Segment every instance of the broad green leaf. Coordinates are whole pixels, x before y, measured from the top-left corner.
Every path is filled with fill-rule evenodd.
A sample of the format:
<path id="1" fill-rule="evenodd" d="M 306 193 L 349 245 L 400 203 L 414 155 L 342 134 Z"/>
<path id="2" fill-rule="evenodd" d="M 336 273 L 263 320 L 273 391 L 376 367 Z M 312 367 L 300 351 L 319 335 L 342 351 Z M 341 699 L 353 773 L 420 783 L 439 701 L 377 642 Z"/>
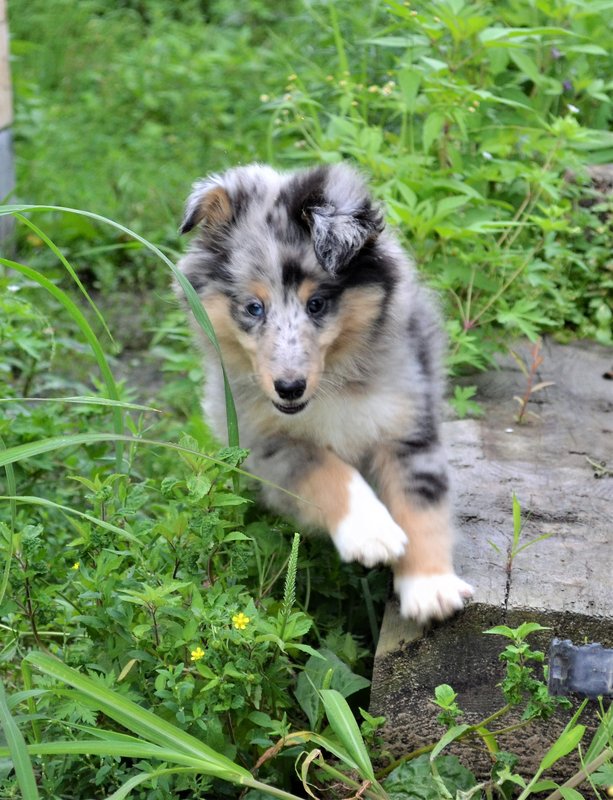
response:
<path id="1" fill-rule="evenodd" d="M 584 759 L 585 763 L 589 763 L 599 756 L 606 746 L 608 742 L 613 741 L 613 703 L 600 717 L 600 723 L 585 754 Z"/>
<path id="2" fill-rule="evenodd" d="M 505 636 L 506 638 L 513 639 L 515 638 L 515 634 L 514 630 L 507 626 L 503 625 L 499 626 L 496 626 L 483 632 L 486 634 L 499 635 Z"/>
<path id="3" fill-rule="evenodd" d="M 564 800 L 584 800 L 584 796 L 580 792 L 573 788 L 569 787 L 559 787 L 558 791 Z"/>
<path id="4" fill-rule="evenodd" d="M 347 702 L 339 692 L 333 689 L 321 689 L 320 693 L 328 721 L 332 729 L 348 753 L 358 766 L 361 775 L 376 783 L 373 768 L 358 725 Z"/>
<path id="5" fill-rule="evenodd" d="M 539 766 L 539 772 L 545 771 L 562 758 L 574 750 L 582 739 L 585 732 L 585 725 L 577 725 L 564 731 L 545 755 Z"/>
<path id="6" fill-rule="evenodd" d="M 332 651 L 326 648 L 320 648 L 307 662 L 304 669 L 298 676 L 295 694 L 300 706 L 307 716 L 312 729 L 316 729 L 319 719 L 321 700 L 318 690 L 324 688 L 327 675 L 331 672 L 331 682 L 325 687 L 337 690 L 345 698 L 370 685 L 370 680 L 356 674 Z"/>
<path id="7" fill-rule="evenodd" d="M 402 98 L 407 111 L 412 114 L 415 110 L 416 100 L 421 82 L 421 75 L 414 67 L 406 67 L 398 72 L 398 81 L 402 94 Z"/>
<path id="8" fill-rule="evenodd" d="M 512 51 L 511 57 L 522 73 L 534 83 L 537 85 L 543 84 L 543 76 L 535 62 L 523 52 Z"/>
<path id="9" fill-rule="evenodd" d="M 554 781 L 549 779 L 545 779 L 533 784 L 530 784 L 530 789 L 532 793 L 544 792 L 546 791 L 551 792 L 558 788 L 558 784 Z M 526 785 L 524 781 L 524 788 Z"/>
<path id="10" fill-rule="evenodd" d="M 107 741 L 98 739 L 94 740 L 61 740 L 27 746 L 27 752 L 31 755 L 74 755 L 85 754 L 140 759 L 154 759 L 166 762 L 181 764 L 204 772 L 202 761 L 194 756 L 189 756 L 180 750 L 172 748 L 166 748 L 138 740 L 128 741 L 111 740 Z M 6 754 L 7 748 L 0 748 L 0 756 Z"/>
<path id="11" fill-rule="evenodd" d="M 447 731 L 441 738 L 430 754 L 430 761 L 433 761 L 447 745 L 459 738 L 466 730 L 470 729 L 471 726 L 467 724 L 462 724 L 460 725 L 454 726 Z"/>
<path id="12" fill-rule="evenodd" d="M 443 708 L 447 708 L 453 703 L 457 696 L 457 694 L 452 687 L 446 684 L 442 684 L 435 687 L 435 692 L 436 704 Z"/>
<path id="13" fill-rule="evenodd" d="M 543 36 L 577 36 L 573 32 L 561 27 L 548 26 L 534 27 L 531 28 L 525 27 L 490 26 L 479 33 L 479 38 L 484 44 L 497 43 L 501 43 L 507 41 L 519 41 L 529 38 L 539 38 Z"/>
<path id="14" fill-rule="evenodd" d="M 445 120 L 445 116 L 440 112 L 434 111 L 427 116 L 423 125 L 422 132 L 422 140 L 423 148 L 425 153 L 429 152 L 432 145 L 441 133 Z"/>

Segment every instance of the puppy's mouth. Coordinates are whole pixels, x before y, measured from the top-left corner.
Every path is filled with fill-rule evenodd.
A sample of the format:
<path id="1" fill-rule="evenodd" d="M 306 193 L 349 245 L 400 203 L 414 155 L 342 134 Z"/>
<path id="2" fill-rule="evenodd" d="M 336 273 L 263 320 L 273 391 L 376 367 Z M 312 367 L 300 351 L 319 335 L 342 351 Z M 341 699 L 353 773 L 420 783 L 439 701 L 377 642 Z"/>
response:
<path id="1" fill-rule="evenodd" d="M 304 410 L 308 404 L 308 400 L 301 403 L 292 403 L 284 404 L 278 403 L 273 401 L 273 404 L 276 409 L 281 412 L 290 415 L 297 414 Z"/>

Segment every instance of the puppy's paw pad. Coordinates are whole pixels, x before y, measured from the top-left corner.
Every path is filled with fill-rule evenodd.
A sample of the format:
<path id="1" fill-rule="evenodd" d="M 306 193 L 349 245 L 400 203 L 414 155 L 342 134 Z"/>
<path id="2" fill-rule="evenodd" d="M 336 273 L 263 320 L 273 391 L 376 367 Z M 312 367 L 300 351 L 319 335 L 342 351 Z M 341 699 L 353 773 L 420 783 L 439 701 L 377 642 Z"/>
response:
<path id="1" fill-rule="evenodd" d="M 418 624 L 423 624 L 433 619 L 442 620 L 463 608 L 465 599 L 471 598 L 474 591 L 470 585 L 453 573 L 429 575 L 400 576 L 395 579 L 395 588 L 400 600 L 401 616 L 415 620 Z"/>
<path id="2" fill-rule="evenodd" d="M 381 503 L 366 482 L 358 474 L 350 485 L 350 499 L 349 510 L 338 526 L 333 535 L 334 541 L 342 561 L 357 561 L 367 566 L 373 566 L 378 563 L 386 563 L 398 560 L 406 548 L 407 538 L 403 530 L 395 523 L 386 507 Z"/>

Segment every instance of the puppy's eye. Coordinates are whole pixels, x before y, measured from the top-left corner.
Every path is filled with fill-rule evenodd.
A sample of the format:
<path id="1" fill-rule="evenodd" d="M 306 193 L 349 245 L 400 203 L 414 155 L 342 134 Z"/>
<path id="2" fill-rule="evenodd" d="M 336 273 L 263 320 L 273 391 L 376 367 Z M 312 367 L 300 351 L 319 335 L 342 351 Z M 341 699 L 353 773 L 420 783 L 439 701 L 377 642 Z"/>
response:
<path id="1" fill-rule="evenodd" d="M 316 316 L 322 314 L 326 307 L 327 303 L 325 298 L 318 295 L 315 295 L 308 300 L 306 306 L 307 312 L 312 316 Z"/>
<path id="2" fill-rule="evenodd" d="M 256 318 L 260 318 L 264 316 L 265 311 L 264 306 L 261 302 L 257 301 L 253 301 L 246 305 L 245 309 L 249 315 Z"/>

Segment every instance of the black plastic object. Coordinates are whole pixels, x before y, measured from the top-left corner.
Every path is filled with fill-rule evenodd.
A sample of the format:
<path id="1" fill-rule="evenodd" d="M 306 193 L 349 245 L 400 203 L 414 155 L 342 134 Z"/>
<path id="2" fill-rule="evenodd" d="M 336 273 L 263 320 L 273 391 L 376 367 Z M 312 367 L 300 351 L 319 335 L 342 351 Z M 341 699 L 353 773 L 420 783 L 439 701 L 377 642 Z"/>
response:
<path id="1" fill-rule="evenodd" d="M 564 695 L 572 693 L 591 698 L 602 697 L 613 697 L 613 649 L 606 649 L 600 644 L 594 643 L 576 647 L 570 640 L 553 639 L 549 652 L 549 692 L 553 695 Z"/>

